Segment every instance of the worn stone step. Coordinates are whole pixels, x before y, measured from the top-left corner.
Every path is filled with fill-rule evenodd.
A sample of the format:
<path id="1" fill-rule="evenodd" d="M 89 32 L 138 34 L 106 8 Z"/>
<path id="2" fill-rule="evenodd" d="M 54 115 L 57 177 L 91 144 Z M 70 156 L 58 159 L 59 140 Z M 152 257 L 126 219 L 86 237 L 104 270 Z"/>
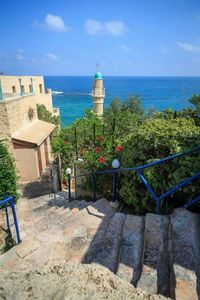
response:
<path id="1" fill-rule="evenodd" d="M 101 199 L 96 202 L 89 205 L 85 208 L 81 210 L 77 214 L 73 214 L 69 217 L 67 222 L 67 226 L 64 232 L 66 239 L 70 244 L 70 251 L 72 255 L 71 258 L 69 256 L 69 260 L 75 258 L 74 260 L 85 263 L 89 263 L 87 258 L 91 257 L 91 253 L 93 253 L 93 246 L 96 242 L 100 240 L 100 236 L 103 234 L 101 239 L 101 243 L 108 225 L 114 214 L 115 210 L 109 206 L 109 202 L 105 199 Z"/>
<path id="2" fill-rule="evenodd" d="M 200 237 L 199 232 L 200 224 L 199 215 L 192 213 L 185 209 L 179 208 L 174 211 L 174 213 L 170 216 L 172 235 L 172 256 L 173 268 L 171 290 L 171 297 L 177 300 L 184 300 L 188 299 L 193 300 L 199 299 L 199 278 L 200 274 L 199 270 L 200 256 Z"/>
<path id="3" fill-rule="evenodd" d="M 111 271 L 115 273 L 117 269 L 118 258 L 121 240 L 122 230 L 123 230 L 123 226 L 125 219 L 125 215 L 121 213 L 115 213 L 115 214 L 111 221 L 109 227 L 108 225 L 106 233 L 104 237 L 104 238 L 98 248 L 96 246 L 95 249 L 95 257 L 93 254 L 92 260 L 89 262 L 95 262 L 106 267 Z"/>
<path id="4" fill-rule="evenodd" d="M 152 214 L 147 214 L 145 220 L 144 248 L 143 257 L 143 263 L 141 275 L 137 285 L 139 287 L 151 294 L 156 294 L 160 293 L 164 295 L 169 294 L 170 287 L 169 276 L 169 266 L 168 243 L 168 232 L 169 220 L 167 216 L 158 215 Z"/>
<path id="5" fill-rule="evenodd" d="M 136 285 L 137 281 L 138 281 L 141 270 L 142 257 L 143 245 L 144 223 L 144 218 L 139 216 L 131 215 L 127 215 L 125 220 L 122 234 L 122 238 L 119 257 L 117 273 L 116 273 L 119 277 L 128 281 L 134 285 Z"/>

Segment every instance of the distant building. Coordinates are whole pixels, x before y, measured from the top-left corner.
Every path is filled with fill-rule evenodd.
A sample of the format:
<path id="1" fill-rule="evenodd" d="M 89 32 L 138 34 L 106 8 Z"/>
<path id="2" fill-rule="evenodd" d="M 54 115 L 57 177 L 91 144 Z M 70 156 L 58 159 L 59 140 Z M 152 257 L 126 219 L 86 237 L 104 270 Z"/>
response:
<path id="1" fill-rule="evenodd" d="M 10 151 L 15 158 L 17 170 L 19 174 L 21 182 L 32 181 L 40 177 L 47 165 L 52 160 L 50 141 L 52 133 L 56 127 L 54 124 L 49 123 L 38 120 L 36 104 L 44 104 L 49 111 L 56 115 L 59 115 L 59 109 L 54 109 L 52 106 L 52 95 L 50 89 L 45 90 L 44 84 L 44 80 L 42 76 L 0 76 L 0 140 L 5 139 L 8 141 Z"/>
<path id="2" fill-rule="evenodd" d="M 103 78 L 101 73 L 99 72 L 98 71 L 95 75 L 93 89 L 92 93 L 93 101 L 93 112 L 98 116 L 102 116 L 103 114 L 103 107 L 105 95 L 105 90 L 103 86 Z"/>

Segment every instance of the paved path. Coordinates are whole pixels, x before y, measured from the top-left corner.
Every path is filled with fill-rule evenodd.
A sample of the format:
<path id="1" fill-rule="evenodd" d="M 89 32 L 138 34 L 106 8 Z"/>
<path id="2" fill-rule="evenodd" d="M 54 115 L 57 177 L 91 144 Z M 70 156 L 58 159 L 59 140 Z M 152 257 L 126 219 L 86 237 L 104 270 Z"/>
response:
<path id="1" fill-rule="evenodd" d="M 69 202 L 66 198 L 64 192 L 59 195 L 48 195 L 32 199 L 24 198 L 17 203 L 17 212 L 21 236 L 23 242 L 0 257 L 0 271 L 22 271 L 28 267 L 37 268 L 44 268 L 67 263 L 81 263 L 86 264 L 97 263 L 105 267 L 129 283 L 144 290 L 149 294 L 161 294 L 177 300 L 197 300 L 199 295 L 199 283 L 200 273 L 199 265 L 200 257 L 199 216 L 184 209 L 178 209 L 170 216 L 148 214 L 144 217 L 124 214 L 116 211 L 106 199 L 101 199 L 96 202 L 76 201 Z"/>

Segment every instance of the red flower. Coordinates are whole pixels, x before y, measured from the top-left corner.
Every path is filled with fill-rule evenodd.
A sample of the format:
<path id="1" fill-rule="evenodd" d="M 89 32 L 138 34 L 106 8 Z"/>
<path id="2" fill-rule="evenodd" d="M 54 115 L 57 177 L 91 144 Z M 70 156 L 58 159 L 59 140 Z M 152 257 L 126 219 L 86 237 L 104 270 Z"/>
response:
<path id="1" fill-rule="evenodd" d="M 99 136 L 98 139 L 99 142 L 102 142 L 103 140 L 103 136 Z"/>
<path id="2" fill-rule="evenodd" d="M 117 147 L 116 145 L 116 150 L 117 152 L 121 152 L 123 149 L 123 147 L 118 145 Z"/>
<path id="3" fill-rule="evenodd" d="M 102 164 L 105 163 L 105 158 L 102 156 L 101 156 L 98 161 L 100 161 L 98 162 Z"/>
<path id="4" fill-rule="evenodd" d="M 101 152 L 101 148 L 99 147 L 96 148 L 96 153 L 100 153 Z"/>
<path id="5" fill-rule="evenodd" d="M 65 140 L 64 143 L 65 145 L 68 144 L 68 141 Z"/>

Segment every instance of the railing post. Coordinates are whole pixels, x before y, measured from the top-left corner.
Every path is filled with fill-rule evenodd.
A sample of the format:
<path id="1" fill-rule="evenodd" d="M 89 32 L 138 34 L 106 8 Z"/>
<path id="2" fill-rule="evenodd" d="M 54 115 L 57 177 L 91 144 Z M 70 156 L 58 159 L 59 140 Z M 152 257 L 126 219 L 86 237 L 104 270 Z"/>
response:
<path id="1" fill-rule="evenodd" d="M 160 214 L 160 201 L 158 201 L 160 200 L 156 201 L 157 206 L 156 207 L 156 213 L 159 214 Z"/>
<path id="2" fill-rule="evenodd" d="M 10 235 L 10 225 L 8 211 L 7 203 L 5 201 L 5 206 L 6 220 L 8 232 Z"/>
<path id="3" fill-rule="evenodd" d="M 92 179 L 93 193 L 93 200 L 95 203 L 96 199 L 96 177 L 94 172 L 92 172 Z"/>
<path id="4" fill-rule="evenodd" d="M 20 235 L 19 231 L 17 218 L 15 208 L 14 202 L 14 198 L 12 197 L 10 201 L 12 211 L 13 215 L 14 222 L 16 231 L 17 239 L 18 243 L 19 243 L 21 242 Z"/>
<path id="5" fill-rule="evenodd" d="M 71 168 L 67 168 L 66 171 L 67 178 L 68 188 L 68 197 L 70 201 L 71 199 Z"/>
<path id="6" fill-rule="evenodd" d="M 70 201 L 71 199 L 71 178 L 70 174 L 67 175 L 68 183 L 68 197 Z"/>
<path id="7" fill-rule="evenodd" d="M 115 202 L 116 198 L 116 191 L 117 177 L 117 173 L 115 172 L 113 173 L 112 188 L 112 202 Z"/>

